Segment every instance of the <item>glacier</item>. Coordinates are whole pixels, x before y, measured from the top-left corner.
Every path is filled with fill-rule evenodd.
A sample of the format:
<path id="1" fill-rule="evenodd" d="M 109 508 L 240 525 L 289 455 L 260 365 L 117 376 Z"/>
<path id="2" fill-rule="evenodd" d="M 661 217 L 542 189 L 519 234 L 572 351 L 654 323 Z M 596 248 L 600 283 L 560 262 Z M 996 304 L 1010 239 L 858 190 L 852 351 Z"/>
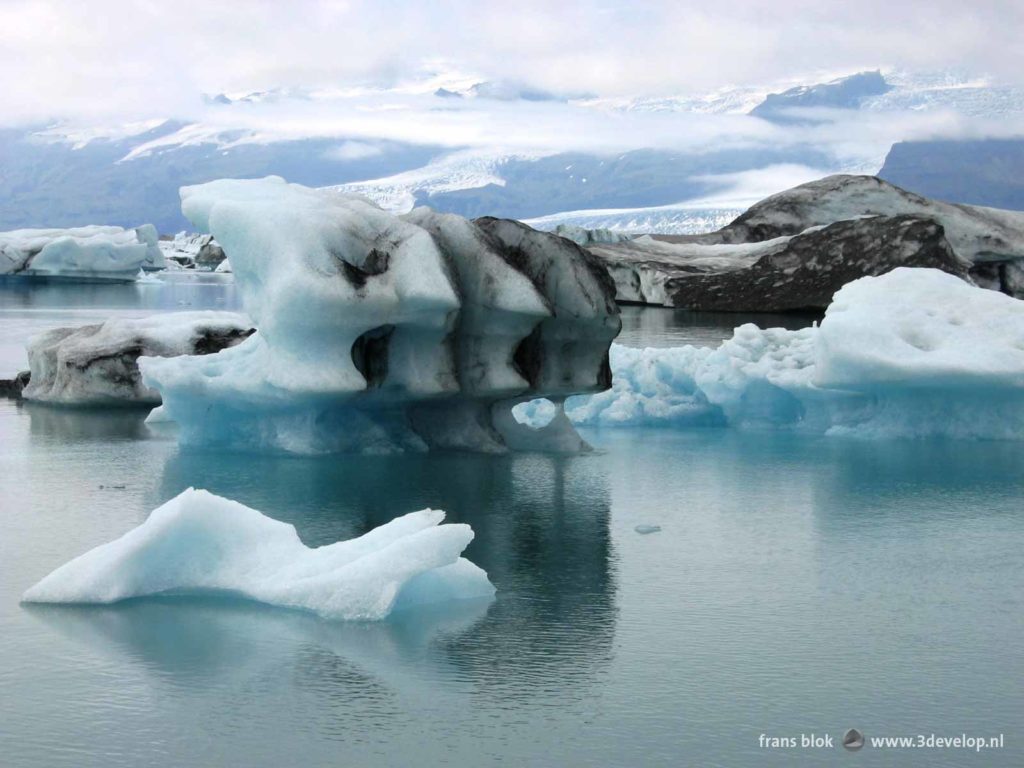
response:
<path id="1" fill-rule="evenodd" d="M 258 180 L 223 180 L 181 189 L 182 210 L 198 229 L 210 232 L 228 255 L 245 309 L 259 331 L 239 345 L 207 357 L 140 358 L 144 384 L 161 392 L 165 416 L 178 424 L 181 442 L 300 453 L 355 452 L 381 453 L 444 447 L 489 452 L 516 450 L 582 451 L 588 448 L 565 418 L 555 418 L 541 430 L 523 428 L 510 413 L 519 402 L 545 396 L 560 405 L 567 396 L 604 390 L 611 384 L 607 350 L 621 325 L 611 280 L 596 258 L 569 241 L 513 221 L 485 218 L 472 221 L 420 207 L 403 216 L 391 215 L 362 197 L 287 183 L 277 176 Z"/>
<path id="2" fill-rule="evenodd" d="M 808 433 L 876 438 L 937 437 L 1024 440 L 1024 301 L 975 286 L 937 269 L 897 268 L 883 275 L 855 280 L 837 292 L 820 325 L 799 330 L 761 329 L 752 324 L 742 325 L 716 349 L 693 347 L 634 349 L 614 345 L 610 353 L 614 387 L 603 393 L 570 399 L 564 404 L 568 419 L 580 426 L 726 426 L 793 430 Z M 543 402 L 523 404 L 514 414 L 526 424 L 539 423 L 545 418 Z"/>
<path id="3" fill-rule="evenodd" d="M 251 324 L 245 316 L 230 312 L 199 311 L 169 313 L 138 319 L 111 319 L 102 323 L 75 327 L 60 327 L 43 332 L 28 339 L 27 350 L 30 367 L 27 384 L 20 393 L 23 398 L 32 401 L 70 405 L 156 405 L 160 403 L 159 394 L 142 383 L 136 360 L 142 355 L 166 357 L 210 354 L 240 342 L 252 334 Z"/>
<path id="4" fill-rule="evenodd" d="M 136 280 L 141 270 L 157 270 L 165 267 L 164 257 L 159 247 L 157 231 L 152 225 L 147 224 L 133 229 L 111 226 L 92 225 L 65 229 L 24 229 L 0 232 L 0 276 L 11 275 L 96 281 L 111 281 L 130 282 Z"/>
<path id="5" fill-rule="evenodd" d="M 198 596 L 221 594 L 249 599 L 275 606 L 310 611 L 326 619 L 381 620 L 393 612 L 424 605 L 459 600 L 492 598 L 495 591 L 484 571 L 460 555 L 473 538 L 473 531 L 467 524 L 441 524 L 445 516 L 443 511 L 427 509 L 403 515 L 356 538 L 314 548 L 304 546 L 294 527 L 237 502 L 192 487 L 154 510 L 144 522 L 115 540 L 99 546 L 61 566 L 25 592 L 23 603 L 108 604 L 128 599 L 157 595 Z"/>

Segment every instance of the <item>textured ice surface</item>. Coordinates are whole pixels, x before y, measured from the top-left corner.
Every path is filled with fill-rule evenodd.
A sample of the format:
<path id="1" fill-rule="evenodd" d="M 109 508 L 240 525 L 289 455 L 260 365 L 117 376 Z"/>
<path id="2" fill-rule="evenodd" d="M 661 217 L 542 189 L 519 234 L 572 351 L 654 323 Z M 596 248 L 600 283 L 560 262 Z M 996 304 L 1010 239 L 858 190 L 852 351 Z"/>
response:
<path id="1" fill-rule="evenodd" d="M 723 424 L 748 427 L 777 427 L 811 432 L 879 437 L 919 437 L 930 436 L 1024 439 L 1024 302 L 993 291 L 977 288 L 939 270 L 900 268 L 884 275 L 856 280 L 839 291 L 819 327 L 791 331 L 744 325 L 716 349 L 690 347 L 643 350 L 612 346 L 613 389 L 590 397 L 572 398 L 565 404 L 568 417 L 577 424 L 612 426 L 670 426 Z M 538 418 L 541 406 L 530 404 L 516 412 L 526 423 Z"/>
<path id="2" fill-rule="evenodd" d="M 163 265 L 163 256 L 157 244 L 156 230 L 150 224 L 133 229 L 94 225 L 67 229 L 23 229 L 0 233 L 0 275 L 16 274 L 29 276 L 71 278 L 93 280 L 133 281 L 142 268 L 160 269 Z"/>
<path id="3" fill-rule="evenodd" d="M 784 236 L 761 242 L 708 244 L 659 240 L 646 234 L 629 239 L 596 241 L 587 244 L 588 250 L 602 258 L 616 284 L 616 296 L 619 301 L 674 306 L 667 284 L 674 279 L 705 273 L 729 272 L 749 267 L 759 260 L 785 250 L 793 236 Z M 810 227 L 807 232 L 814 232 L 818 227 Z"/>
<path id="4" fill-rule="evenodd" d="M 798 234 L 808 228 L 856 218 L 876 216 L 914 215 L 933 219 L 943 226 L 946 237 L 958 256 L 968 262 L 1024 258 L 1024 212 L 1000 210 L 978 206 L 952 204 L 926 198 L 872 176 L 834 175 L 803 184 L 767 198 L 749 209 L 728 226 L 708 237 L 727 242 L 745 242 Z"/>
<path id="5" fill-rule="evenodd" d="M 141 319 L 111 319 L 101 324 L 56 328 L 34 336 L 27 344 L 31 378 L 22 395 L 29 400 L 76 405 L 143 404 L 159 404 L 159 394 L 142 383 L 137 364 L 140 355 L 166 357 L 212 353 L 237 343 L 251 333 L 251 322 L 242 315 L 227 312 L 201 311 L 197 312 L 167 313 Z"/>
<path id="6" fill-rule="evenodd" d="M 588 242 L 586 247 L 604 261 L 617 285 L 618 300 L 672 306 L 694 310 L 765 311 L 823 308 L 837 289 L 854 278 L 882 273 L 897 266 L 936 267 L 1020 298 L 1024 296 L 1024 213 L 945 203 L 909 192 L 872 176 L 836 175 L 811 181 L 766 198 L 717 231 L 689 238 L 639 237 L 626 241 Z"/>
<path id="7" fill-rule="evenodd" d="M 159 235 L 155 226 L 151 224 L 144 224 L 134 229 L 138 241 L 146 245 L 147 251 L 146 257 L 142 265 L 143 269 L 150 270 L 159 270 L 166 268 L 166 261 L 164 257 L 163 252 L 159 245 Z"/>
<path id="8" fill-rule="evenodd" d="M 176 264 L 182 267 L 195 268 L 217 271 L 231 271 L 229 266 L 222 270 L 218 268 L 226 262 L 223 250 L 210 234 L 198 233 L 189 233 L 184 231 L 176 234 L 172 240 L 162 240 L 159 246 L 168 263 Z"/>
<path id="9" fill-rule="evenodd" d="M 559 405 L 568 395 L 602 390 L 608 386 L 607 349 L 620 327 L 613 284 L 596 259 L 574 244 L 509 220 L 480 219 L 473 222 L 421 208 L 399 218 L 358 197 L 302 187 L 275 177 L 259 180 L 223 180 L 181 190 L 183 211 L 198 228 L 211 231 L 229 256 L 238 289 L 259 333 L 238 346 L 208 358 L 141 359 L 145 382 L 161 391 L 167 416 L 179 423 L 182 441 L 306 453 L 338 451 L 385 452 L 443 447 L 485 451 L 516 449 L 582 450 L 585 446 L 566 419 L 555 419 L 543 430 L 527 430 L 510 417 L 510 408 L 520 401 L 544 395 Z"/>
<path id="10" fill-rule="evenodd" d="M 491 597 L 495 592 L 484 571 L 460 556 L 474 535 L 466 524 L 441 525 L 445 513 L 428 509 L 401 516 L 360 537 L 313 549 L 303 545 L 293 526 L 270 518 L 253 509 L 202 490 L 188 489 L 152 512 L 147 521 L 113 541 L 95 548 L 55 570 L 25 593 L 25 602 L 107 604 L 130 598 L 164 594 L 191 595 L 225 593 L 283 607 L 308 610 L 328 619 L 383 619 L 393 611 L 421 604 Z"/>

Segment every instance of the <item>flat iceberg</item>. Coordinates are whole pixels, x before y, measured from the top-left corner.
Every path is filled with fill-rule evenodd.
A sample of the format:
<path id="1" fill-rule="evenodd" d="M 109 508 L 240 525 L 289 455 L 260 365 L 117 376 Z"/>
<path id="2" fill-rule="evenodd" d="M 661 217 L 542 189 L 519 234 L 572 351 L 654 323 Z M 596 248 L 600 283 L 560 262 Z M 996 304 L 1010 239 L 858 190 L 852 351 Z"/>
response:
<path id="1" fill-rule="evenodd" d="M 566 396 L 605 390 L 609 385 L 608 348 L 621 326 L 612 281 L 597 259 L 572 242 L 513 221 L 485 218 L 472 221 L 419 208 L 404 216 L 392 216 L 361 197 L 308 188 L 271 177 L 259 180 L 223 180 L 181 189 L 182 210 L 198 229 L 211 231 L 228 256 L 245 307 L 259 331 L 240 345 L 203 358 L 139 359 L 144 382 L 161 393 L 166 416 L 178 423 L 181 442 L 301 453 L 386 452 L 448 448 L 490 452 L 527 449 L 574 452 L 588 448 L 565 417 L 552 419 L 542 431 L 525 428 L 510 415 L 516 403 L 547 396 L 560 409 Z"/>
<path id="2" fill-rule="evenodd" d="M 210 354 L 239 343 L 254 332 L 248 319 L 236 313 L 209 311 L 167 313 L 140 319 L 112 319 L 100 324 L 55 328 L 32 337 L 27 345 L 30 368 L 28 382 L 21 395 L 28 400 L 69 405 L 123 405 L 130 404 L 159 405 L 159 393 L 143 385 L 137 364 L 138 358 L 143 355 L 163 357 Z"/>
<path id="3" fill-rule="evenodd" d="M 460 556 L 474 536 L 468 524 L 441 525 L 445 512 L 428 509 L 403 515 L 357 538 L 315 548 L 305 547 L 292 525 L 268 517 L 237 502 L 191 488 L 154 510 L 145 522 L 115 540 L 92 549 L 52 572 L 23 595 L 24 603 L 106 604 L 143 596 L 228 594 L 280 607 L 307 610 L 327 619 L 380 620 L 397 611 L 423 604 L 493 597 L 494 589 L 483 570 Z"/>
<path id="4" fill-rule="evenodd" d="M 719 425 L 790 429 L 812 433 L 874 437 L 944 437 L 1024 439 L 1024 301 L 974 286 L 940 270 L 899 268 L 884 275 L 857 279 L 838 291 L 819 326 L 797 330 L 761 329 L 751 324 L 741 326 L 716 349 L 686 347 L 663 349 L 628 349 L 614 344 L 610 355 L 614 383 L 610 390 L 590 397 L 570 398 L 565 405 L 568 419 L 581 426 L 676 426 Z M 528 424 L 544 409 L 533 405 L 521 407 L 516 415 Z"/>
<path id="5" fill-rule="evenodd" d="M 26 229 L 0 232 L 0 275 L 14 275 L 94 281 L 111 281 L 130 282 L 136 280 L 141 269 L 161 269 L 164 265 L 164 258 L 158 244 L 157 234 L 153 225 L 144 225 L 134 229 L 111 226 L 90 225 L 81 227 L 62 229 Z"/>

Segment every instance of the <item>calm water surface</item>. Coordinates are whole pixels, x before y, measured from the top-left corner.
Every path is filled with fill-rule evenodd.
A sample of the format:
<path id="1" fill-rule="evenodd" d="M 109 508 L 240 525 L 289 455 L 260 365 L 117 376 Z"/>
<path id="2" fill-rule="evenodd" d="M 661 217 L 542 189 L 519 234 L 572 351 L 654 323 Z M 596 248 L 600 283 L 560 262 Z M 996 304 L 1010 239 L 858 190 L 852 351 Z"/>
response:
<path id="1" fill-rule="evenodd" d="M 432 455 L 328 458 L 263 457 L 179 449 L 173 439 L 149 433 L 142 413 L 60 410 L 0 401 L 0 764 L 7 766 L 521 766 L 1018 766 L 1024 763 L 1020 726 L 1024 703 L 1024 447 L 1012 443 L 868 442 L 717 430 L 588 431 L 599 452 L 583 457 Z M 306 544 L 317 545 L 357 535 L 403 512 L 433 505 L 477 531 L 467 555 L 486 570 L 499 590 L 494 602 L 414 614 L 380 623 L 340 623 L 242 602 L 146 600 L 103 609 L 20 606 L 21 592 L 56 566 L 142 522 L 151 509 L 189 486 L 205 487 L 295 524 Z M 164 310 L 237 307 L 230 284 L 179 280 L 168 286 L 127 286 L 74 295 L 0 289 L 0 376 L 23 365 L 13 336 L 53 325 Z M 870 735 L 1006 734 L 1000 752 L 926 751 L 760 750 L 758 734 L 840 733 L 854 725 Z M 672 324 L 673 312 L 628 310 L 626 340 L 710 339 L 721 325 Z M 659 534 L 638 535 L 639 524 L 661 525 Z"/>

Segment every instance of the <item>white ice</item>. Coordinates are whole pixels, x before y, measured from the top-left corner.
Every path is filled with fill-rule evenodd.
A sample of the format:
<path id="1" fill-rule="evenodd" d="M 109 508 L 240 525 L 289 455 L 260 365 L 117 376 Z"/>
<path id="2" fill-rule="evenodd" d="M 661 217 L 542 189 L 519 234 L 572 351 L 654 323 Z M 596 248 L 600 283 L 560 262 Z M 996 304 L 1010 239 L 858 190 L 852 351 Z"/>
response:
<path id="1" fill-rule="evenodd" d="M 209 268 L 221 272 L 231 272 L 230 266 L 224 266 L 226 259 L 218 263 L 217 259 L 223 257 L 219 243 L 208 233 L 192 233 L 181 231 L 176 234 L 173 239 L 160 241 L 159 247 L 168 265 L 173 264 L 183 268 L 187 265 L 190 269 L 196 267 Z"/>
<path id="2" fill-rule="evenodd" d="M 441 525 L 445 512 L 427 509 L 403 515 L 359 537 L 316 548 L 304 546 L 293 527 L 239 503 L 201 490 L 189 489 L 154 510 L 145 522 L 113 541 L 94 548 L 52 572 L 24 594 L 24 602 L 106 604 L 143 596 L 228 594 L 286 608 L 309 610 L 327 619 L 378 620 L 415 605 L 493 597 L 494 589 L 483 570 L 460 556 L 473 537 L 472 529 L 466 524 Z"/>
<path id="3" fill-rule="evenodd" d="M 509 221 L 474 222 L 420 208 L 398 218 L 360 197 L 299 186 L 271 176 L 260 180 L 223 180 L 181 189 L 182 210 L 198 229 L 210 231 L 227 253 L 238 289 L 259 332 L 236 347 L 205 358 L 147 359 L 138 362 L 146 383 L 161 392 L 167 416 L 179 424 L 182 442 L 311 453 L 344 451 L 385 452 L 443 447 L 499 452 L 544 441 L 555 450 L 578 450 L 583 445 L 565 418 L 541 433 L 520 429 L 506 412 L 527 394 L 561 397 L 602 388 L 606 349 L 620 326 L 613 287 L 587 253 L 558 238 Z"/>
<path id="4" fill-rule="evenodd" d="M 158 269 L 163 266 L 163 257 L 157 244 L 155 227 L 144 225 L 135 229 L 125 229 L 121 227 L 93 225 L 64 229 L 26 229 L 0 232 L 0 275 L 17 275 L 97 281 L 135 281 L 141 268 Z"/>
<path id="5" fill-rule="evenodd" d="M 679 426 L 712 425 L 792 429 L 806 432 L 874 437 L 944 437 L 1024 439 L 1024 301 L 974 286 L 938 270 L 899 268 L 884 275 L 854 280 L 837 292 L 820 326 L 791 331 L 744 325 L 716 349 L 692 347 L 639 349 L 612 346 L 613 389 L 592 396 L 571 398 L 566 402 L 567 417 L 580 426 Z M 540 406 L 524 406 L 515 414 L 528 423 L 539 417 Z"/>

